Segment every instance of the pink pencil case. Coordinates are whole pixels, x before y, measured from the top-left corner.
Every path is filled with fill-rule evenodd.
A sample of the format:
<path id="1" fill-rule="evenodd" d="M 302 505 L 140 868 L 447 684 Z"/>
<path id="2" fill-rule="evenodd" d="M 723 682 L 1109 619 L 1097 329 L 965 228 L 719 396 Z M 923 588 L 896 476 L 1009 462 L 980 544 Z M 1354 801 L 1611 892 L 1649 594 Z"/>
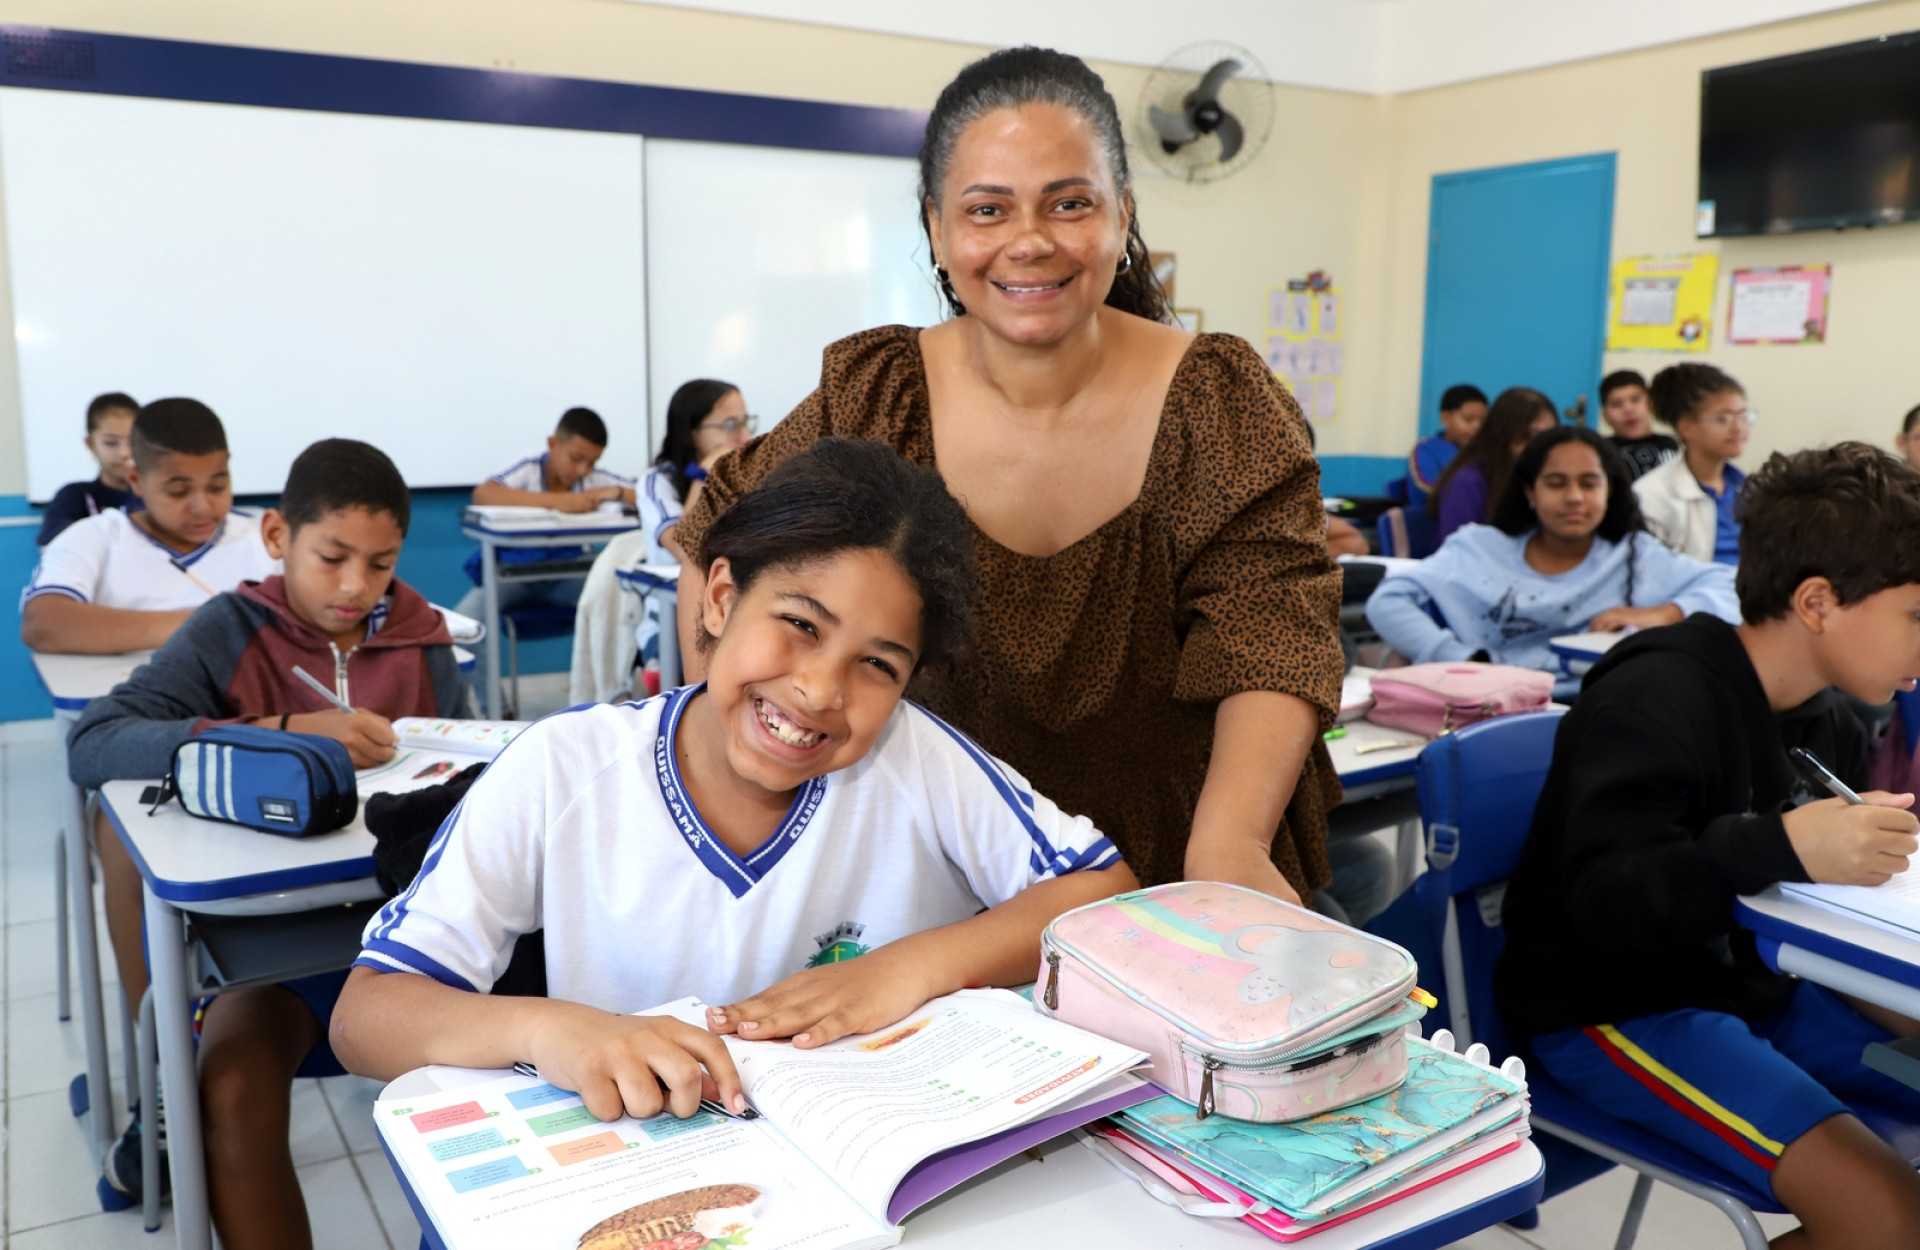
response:
<path id="1" fill-rule="evenodd" d="M 1064 913 L 1045 928 L 1035 999 L 1038 1010 L 1093 1032 L 1137 1047 L 1152 1056 L 1154 1083 L 1208 1114 L 1269 1123 L 1300 1119 L 1368 1099 L 1398 1087 L 1407 1075 L 1405 1037 L 1425 1011 L 1406 997 L 1414 987 L 1416 961 L 1399 946 L 1252 890 L 1223 883 L 1185 882 L 1126 893 Z"/>
<path id="2" fill-rule="evenodd" d="M 1366 717 L 1374 723 L 1435 737 L 1493 717 L 1547 708 L 1555 685 L 1553 675 L 1533 669 L 1471 661 L 1457 661 L 1414 665 L 1379 671 L 1372 679 L 1373 707 Z"/>

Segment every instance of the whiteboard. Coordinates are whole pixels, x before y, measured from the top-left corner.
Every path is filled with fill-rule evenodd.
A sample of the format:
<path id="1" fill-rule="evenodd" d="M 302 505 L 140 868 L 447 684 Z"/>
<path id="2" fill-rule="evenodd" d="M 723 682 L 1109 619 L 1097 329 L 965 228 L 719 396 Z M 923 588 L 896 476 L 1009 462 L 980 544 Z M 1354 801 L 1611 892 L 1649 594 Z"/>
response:
<path id="1" fill-rule="evenodd" d="M 649 342 L 654 448 L 664 433 L 666 406 L 680 383 L 700 376 L 738 384 L 763 433 L 818 385 L 822 348 L 848 334 L 884 324 L 932 325 L 942 314 L 918 220 L 915 163 L 912 159 L 655 139 L 646 146 Z"/>
<path id="2" fill-rule="evenodd" d="M 471 484 L 539 448 L 563 409 L 581 403 L 600 411 L 611 428 L 607 467 L 633 473 L 647 462 L 646 294 L 642 139 L 625 135 L 260 108 L 45 90 L 0 89 L 0 159 L 31 498 L 43 501 L 64 482 L 94 475 L 82 442 L 85 403 L 98 392 L 123 389 L 143 401 L 178 394 L 204 399 L 224 419 L 239 492 L 277 493 L 293 456 L 321 436 L 360 437 L 385 449 L 413 486 Z"/>

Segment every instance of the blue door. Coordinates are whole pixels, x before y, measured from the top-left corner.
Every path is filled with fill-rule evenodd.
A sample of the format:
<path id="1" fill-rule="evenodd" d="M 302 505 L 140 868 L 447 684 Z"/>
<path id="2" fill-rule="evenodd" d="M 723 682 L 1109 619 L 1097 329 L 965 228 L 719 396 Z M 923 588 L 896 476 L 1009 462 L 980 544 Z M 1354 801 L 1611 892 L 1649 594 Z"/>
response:
<path id="1" fill-rule="evenodd" d="M 1545 392 L 1564 411 L 1586 397 L 1589 424 L 1595 423 L 1608 294 L 1615 156 L 1606 154 L 1434 176 L 1432 188 L 1419 429 L 1423 435 L 1438 430 L 1438 399 L 1449 385 L 1471 382 L 1492 397 L 1507 387 L 1525 384 Z"/>

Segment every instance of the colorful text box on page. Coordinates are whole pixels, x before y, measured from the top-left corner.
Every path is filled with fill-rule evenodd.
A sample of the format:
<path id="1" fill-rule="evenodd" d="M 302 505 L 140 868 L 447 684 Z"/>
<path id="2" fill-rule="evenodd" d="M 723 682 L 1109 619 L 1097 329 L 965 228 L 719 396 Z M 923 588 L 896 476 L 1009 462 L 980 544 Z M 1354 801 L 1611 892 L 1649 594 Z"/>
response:
<path id="1" fill-rule="evenodd" d="M 418 1132 L 426 1133 L 486 1119 L 489 1115 L 478 1102 L 470 1101 L 458 1105 L 413 1115 L 409 1117 Z"/>

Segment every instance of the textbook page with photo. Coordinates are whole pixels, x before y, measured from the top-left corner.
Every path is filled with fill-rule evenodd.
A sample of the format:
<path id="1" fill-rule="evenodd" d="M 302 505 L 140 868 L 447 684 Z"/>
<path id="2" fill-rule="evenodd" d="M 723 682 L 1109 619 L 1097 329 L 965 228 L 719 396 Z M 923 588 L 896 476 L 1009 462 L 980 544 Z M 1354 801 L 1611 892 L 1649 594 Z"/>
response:
<path id="1" fill-rule="evenodd" d="M 1019 994 L 974 989 L 934 1000 L 887 1029 L 804 1051 L 785 1043 L 725 1039 L 759 1119 L 745 1120 L 711 1113 L 600 1122 L 575 1095 L 534 1077 L 448 1068 L 425 1069 L 440 1091 L 416 1097 L 380 1097 L 373 1113 L 385 1146 L 450 1250 L 859 1250 L 897 1244 L 906 1214 L 1015 1153 L 1158 1094 L 1137 1074 L 1147 1055 L 1039 1014 Z M 690 998 L 641 1014 L 671 1015 L 704 1028 L 704 1004 Z"/>
<path id="2" fill-rule="evenodd" d="M 490 760 L 532 723 L 516 721 L 464 721 L 440 718 L 410 717 L 393 721 L 397 739 L 394 759 L 356 772 L 356 788 L 363 798 L 376 793 L 401 794 L 441 784 L 473 764 Z"/>

